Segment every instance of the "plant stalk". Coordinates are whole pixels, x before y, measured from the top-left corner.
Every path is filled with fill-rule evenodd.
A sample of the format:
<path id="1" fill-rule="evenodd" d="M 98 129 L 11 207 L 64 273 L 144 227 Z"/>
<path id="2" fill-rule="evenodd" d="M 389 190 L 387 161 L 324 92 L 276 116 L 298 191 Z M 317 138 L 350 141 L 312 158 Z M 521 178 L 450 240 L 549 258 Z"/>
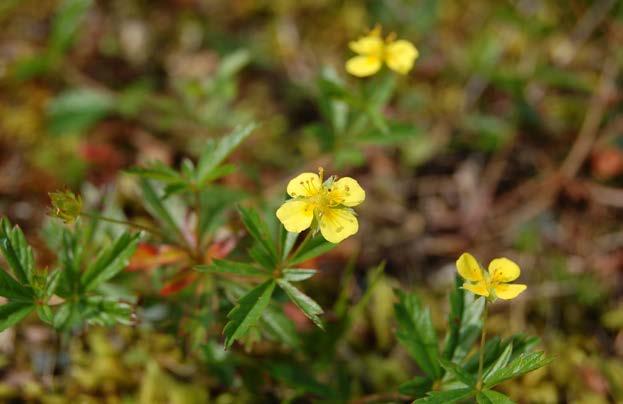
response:
<path id="1" fill-rule="evenodd" d="M 479 366 L 478 370 L 477 385 L 477 389 L 479 392 L 482 388 L 483 381 L 482 381 L 484 361 L 484 357 L 486 333 L 486 323 L 488 311 L 488 301 L 486 297 L 483 298 L 485 299 L 482 317 L 482 324 L 480 345 Z"/>

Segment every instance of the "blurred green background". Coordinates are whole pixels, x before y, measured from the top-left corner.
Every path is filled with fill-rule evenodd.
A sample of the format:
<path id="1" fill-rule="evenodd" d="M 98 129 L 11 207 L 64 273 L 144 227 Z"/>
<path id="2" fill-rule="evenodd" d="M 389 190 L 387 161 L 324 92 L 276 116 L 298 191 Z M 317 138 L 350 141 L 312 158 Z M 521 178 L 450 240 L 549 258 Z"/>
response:
<path id="1" fill-rule="evenodd" d="M 360 231 L 319 263 L 323 275 L 313 282 L 315 297 L 330 306 L 344 290 L 354 300 L 366 283 L 367 270 L 385 259 L 387 268 L 348 336 L 343 354 L 355 384 L 353 402 L 372 402 L 412 376 L 414 367 L 397 344 L 392 330 L 394 287 L 421 289 L 440 321 L 446 315 L 445 296 L 454 276 L 454 260 L 464 250 L 482 257 L 510 256 L 522 266 L 522 281 L 530 286 L 520 300 L 494 305 L 491 328 L 500 335 L 522 330 L 541 337 L 553 364 L 503 388 L 516 400 L 528 403 L 614 403 L 623 401 L 623 117 L 622 87 L 623 45 L 623 3 L 615 0 L 332 1 L 84 0 L 1 0 L 0 5 L 0 213 L 23 227 L 42 264 L 51 259 L 40 238 L 50 192 L 68 186 L 97 201 L 112 190 L 129 214 L 135 186 L 120 171 L 156 158 L 174 166 L 185 156 L 195 157 L 200 145 L 227 132 L 235 124 L 253 119 L 262 124 L 232 159 L 241 169 L 227 180 L 259 200 L 277 201 L 291 176 L 323 166 L 328 172 L 356 177 L 368 193 L 359 211 Z M 0 397 L 4 400 L 139 402 L 277 402 L 288 395 L 279 384 L 266 383 L 260 398 L 237 383 L 224 389 L 221 377 L 197 355 L 183 350 L 175 335 L 147 326 L 94 329 L 65 343 L 35 321 L 0 333 Z M 377 23 L 414 43 L 421 53 L 413 71 L 405 77 L 358 79 L 346 76 L 343 65 L 351 54 L 347 45 Z M 355 138 L 340 130 L 340 104 L 333 102 L 335 88 L 345 88 L 364 98 L 385 97 Z M 343 285 L 341 275 L 347 265 L 354 265 L 357 282 Z M 217 345 L 211 355 L 225 355 Z M 218 372 L 235 372 L 235 368 L 223 367 Z"/>

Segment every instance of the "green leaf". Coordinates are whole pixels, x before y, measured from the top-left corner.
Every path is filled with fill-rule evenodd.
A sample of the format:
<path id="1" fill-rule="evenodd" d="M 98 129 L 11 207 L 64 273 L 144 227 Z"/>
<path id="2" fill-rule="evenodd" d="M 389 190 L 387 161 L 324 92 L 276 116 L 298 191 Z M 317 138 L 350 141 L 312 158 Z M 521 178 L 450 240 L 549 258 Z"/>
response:
<path id="1" fill-rule="evenodd" d="M 273 377 L 282 381 L 288 386 L 304 392 L 314 394 L 324 398 L 330 397 L 332 394 L 332 390 L 327 386 L 317 381 L 313 375 L 306 372 L 304 367 L 296 363 L 279 361 L 273 361 L 266 364 L 269 372 Z"/>
<path id="2" fill-rule="evenodd" d="M 444 358 L 456 363 L 460 362 L 465 358 L 480 334 L 482 323 L 482 314 L 485 302 L 484 298 L 475 299 L 472 293 L 466 293 L 461 289 L 459 292 L 456 287 L 450 298 L 451 311 L 448 319 L 450 327 L 444 350 Z M 457 280 L 457 286 L 460 281 Z"/>
<path id="3" fill-rule="evenodd" d="M 112 245 L 102 250 L 98 255 L 94 262 L 91 263 L 81 277 L 81 286 L 84 291 L 89 291 L 94 289 L 104 282 L 112 278 L 125 268 L 136 248 L 140 234 L 138 233 L 133 235 L 127 232 L 122 235 Z"/>
<path id="4" fill-rule="evenodd" d="M 134 174 L 144 178 L 156 180 L 166 184 L 170 184 L 185 183 L 185 179 L 176 171 L 160 161 L 155 161 L 141 167 L 134 167 L 126 170 L 127 173 Z"/>
<path id="5" fill-rule="evenodd" d="M 54 316 L 52 310 L 50 306 L 46 304 L 42 305 L 37 305 L 36 307 L 36 311 L 41 321 L 42 321 L 47 324 L 53 324 L 53 320 Z"/>
<path id="6" fill-rule="evenodd" d="M 433 379 L 438 379 L 441 375 L 441 368 L 438 361 L 439 355 L 436 332 L 433 326 L 429 310 L 423 308 L 419 299 L 415 293 L 406 294 L 401 292 L 400 297 L 400 302 L 395 305 L 396 318 L 398 323 L 397 332 L 397 337 L 400 343 L 405 347 L 421 368 L 427 375 Z"/>
<path id="7" fill-rule="evenodd" d="M 213 170 L 217 168 L 233 151 L 243 141 L 247 138 L 256 127 L 254 123 L 235 128 L 233 132 L 222 138 L 217 142 L 212 142 L 201 155 L 198 162 L 196 172 L 196 178 L 197 182 L 200 186 L 205 184 L 213 174 Z"/>
<path id="8" fill-rule="evenodd" d="M 529 353 L 521 354 L 504 367 L 497 370 L 489 375 L 488 380 L 484 385 L 489 388 L 510 379 L 523 375 L 546 365 L 551 362 L 551 359 L 546 357 L 543 352 L 533 352 Z"/>
<path id="9" fill-rule="evenodd" d="M 401 394 L 407 395 L 411 397 L 418 398 L 423 396 L 432 389 L 433 381 L 427 377 L 418 376 L 414 378 L 414 379 L 404 383 L 399 386 L 398 389 Z"/>
<path id="10" fill-rule="evenodd" d="M 266 326 L 266 331 L 271 335 L 285 344 L 293 348 L 296 348 L 300 346 L 300 340 L 294 323 L 284 314 L 282 310 L 269 306 L 262 315 L 262 319 Z"/>
<path id="11" fill-rule="evenodd" d="M 506 345 L 504 344 L 499 336 L 494 336 L 486 341 L 484 349 L 484 355 L 483 368 L 486 368 L 492 364 L 500 355 Z M 476 349 L 465 362 L 464 368 L 470 372 L 475 373 L 479 367 L 480 349 Z"/>
<path id="12" fill-rule="evenodd" d="M 491 375 L 495 373 L 500 369 L 505 367 L 508 363 L 511 357 L 513 350 L 513 344 L 509 343 L 506 347 L 502 353 L 492 365 L 488 368 L 483 377 L 483 381 L 486 383 L 489 379 Z"/>
<path id="13" fill-rule="evenodd" d="M 288 261 L 288 266 L 294 266 L 300 263 L 314 258 L 334 248 L 337 245 L 326 241 L 322 236 L 317 236 L 307 240 L 304 244 L 297 249 L 292 257 Z"/>
<path id="14" fill-rule="evenodd" d="M 505 395 L 501 393 L 491 390 L 485 390 L 481 392 L 476 396 L 477 404 L 515 404 L 515 402 Z"/>
<path id="15" fill-rule="evenodd" d="M 200 204 L 201 208 L 199 214 L 200 230 L 202 235 L 208 232 L 216 230 L 224 220 L 225 213 L 233 206 L 245 198 L 246 194 L 241 191 L 217 185 L 210 185 L 200 190 Z"/>
<path id="16" fill-rule="evenodd" d="M 299 233 L 288 232 L 283 226 L 280 226 L 280 245 L 281 257 L 282 261 L 286 260 L 298 238 Z"/>
<path id="17" fill-rule="evenodd" d="M 34 292 L 30 287 L 26 287 L 21 285 L 8 274 L 4 269 L 0 268 L 0 296 L 4 297 L 13 301 L 31 302 L 34 298 Z"/>
<path id="18" fill-rule="evenodd" d="M 0 306 L 0 332 L 14 325 L 23 319 L 35 309 L 35 307 L 32 303 L 16 302 L 9 302 L 5 304 Z"/>
<path id="19" fill-rule="evenodd" d="M 84 16 L 92 4 L 92 0 L 64 0 L 61 4 L 56 14 L 52 24 L 51 36 L 49 46 L 51 52 L 56 53 L 60 53 L 66 50 L 70 45 L 82 21 Z"/>
<path id="20" fill-rule="evenodd" d="M 118 301 L 109 297 L 95 296 L 84 298 L 81 313 L 89 325 L 112 326 L 117 324 L 128 325 L 133 324 L 133 310 L 131 305 L 125 302 Z"/>
<path id="21" fill-rule="evenodd" d="M 251 327 L 255 326 L 269 302 L 276 283 L 272 280 L 268 280 L 253 289 L 240 299 L 235 307 L 229 312 L 227 316 L 230 321 L 225 326 L 223 332 L 225 336 L 225 344 L 226 348 L 230 348 L 234 341 L 245 335 Z"/>
<path id="22" fill-rule="evenodd" d="M 252 264 L 220 259 L 215 259 L 208 265 L 200 265 L 193 267 L 200 272 L 221 273 L 226 273 L 247 276 L 252 276 L 265 275 L 269 274 L 266 270 L 259 268 Z"/>
<path id="23" fill-rule="evenodd" d="M 454 363 L 448 361 L 444 359 L 440 359 L 439 361 L 442 367 L 449 373 L 457 380 L 463 383 L 468 386 L 474 387 L 476 384 L 476 379 L 469 373 L 458 365 Z"/>
<path id="24" fill-rule="evenodd" d="M 295 268 L 291 269 L 287 269 L 283 270 L 283 277 L 286 281 L 293 282 L 302 281 L 310 278 L 316 274 L 318 270 L 312 269 L 308 269 Z"/>
<path id="25" fill-rule="evenodd" d="M 83 259 L 84 247 L 79 241 L 79 235 L 73 233 L 65 227 L 62 231 L 62 243 L 59 254 L 59 259 L 62 270 L 60 275 L 60 279 L 58 287 L 58 294 L 63 297 L 68 297 L 76 292 L 80 286 L 80 269 Z"/>
<path id="26" fill-rule="evenodd" d="M 470 397 L 476 392 L 471 388 L 460 388 L 462 389 L 457 389 L 445 391 L 437 391 L 429 393 L 427 397 L 418 399 L 413 402 L 413 404 L 447 404 L 456 402 Z"/>
<path id="27" fill-rule="evenodd" d="M 277 256 L 273 241 L 265 222 L 261 220 L 259 216 L 255 210 L 239 207 L 239 211 L 243 222 L 249 233 L 264 252 L 271 260 L 271 266 L 275 265 L 277 261 Z"/>
<path id="28" fill-rule="evenodd" d="M 76 89 L 65 91 L 52 100 L 48 106 L 47 112 L 48 116 L 48 128 L 53 135 L 74 134 L 83 132 L 88 129 L 95 123 L 113 111 L 115 106 L 115 100 L 111 95 L 96 90 L 86 89 Z"/>
<path id="29" fill-rule="evenodd" d="M 319 316 L 319 315 L 323 313 L 323 309 L 312 299 L 306 295 L 287 281 L 280 278 L 277 282 L 281 288 L 285 291 L 288 296 L 303 312 L 315 324 L 320 328 L 325 329 Z"/>
<path id="30" fill-rule="evenodd" d="M 27 243 L 23 233 L 17 225 L 11 229 L 11 225 L 7 218 L 0 219 L 0 249 L 2 253 L 20 284 L 28 284 L 33 272 L 34 264 L 34 258 L 31 247 Z"/>
<path id="31" fill-rule="evenodd" d="M 141 187 L 145 205 L 147 209 L 153 216 L 164 228 L 164 235 L 171 238 L 168 240 L 175 240 L 182 241 L 183 237 L 176 222 L 175 221 L 159 196 L 157 195 L 156 191 L 149 181 L 145 179 L 141 179 L 140 184 Z"/>

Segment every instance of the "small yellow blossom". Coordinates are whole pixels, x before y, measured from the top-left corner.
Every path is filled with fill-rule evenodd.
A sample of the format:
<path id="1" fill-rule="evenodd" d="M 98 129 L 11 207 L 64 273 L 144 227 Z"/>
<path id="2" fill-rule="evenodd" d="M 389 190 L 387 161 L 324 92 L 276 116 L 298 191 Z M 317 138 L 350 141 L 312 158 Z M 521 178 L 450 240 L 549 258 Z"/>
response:
<path id="1" fill-rule="evenodd" d="M 346 62 L 346 70 L 351 74 L 358 77 L 364 77 L 372 75 L 379 71 L 384 63 L 391 69 L 400 74 L 407 74 L 412 68 L 415 60 L 418 56 L 419 52 L 412 43 L 406 40 L 395 40 L 395 34 L 388 35 L 384 41 L 381 35 L 381 29 L 378 25 L 368 34 L 348 44 L 352 51 L 358 54 L 358 56 L 353 57 Z"/>
<path id="2" fill-rule="evenodd" d="M 522 284 L 508 284 L 518 278 L 520 274 L 520 268 L 516 263 L 507 258 L 496 258 L 491 261 L 486 272 L 482 269 L 480 265 L 472 255 L 468 253 L 463 253 L 456 262 L 457 269 L 460 275 L 467 281 L 463 284 L 463 288 L 470 291 L 475 294 L 487 297 L 491 299 L 498 298 L 508 300 L 515 298 L 528 287 Z"/>
<path id="3" fill-rule="evenodd" d="M 352 208 L 362 203 L 365 198 L 365 192 L 355 179 L 349 177 L 339 178 L 332 176 L 323 182 L 323 169 L 319 168 L 319 173 L 302 173 L 290 181 L 287 187 L 287 193 L 293 198 L 288 200 L 275 213 L 288 232 L 300 233 L 315 224 L 325 239 L 333 243 L 337 243 L 354 234 L 358 231 L 358 221 Z"/>

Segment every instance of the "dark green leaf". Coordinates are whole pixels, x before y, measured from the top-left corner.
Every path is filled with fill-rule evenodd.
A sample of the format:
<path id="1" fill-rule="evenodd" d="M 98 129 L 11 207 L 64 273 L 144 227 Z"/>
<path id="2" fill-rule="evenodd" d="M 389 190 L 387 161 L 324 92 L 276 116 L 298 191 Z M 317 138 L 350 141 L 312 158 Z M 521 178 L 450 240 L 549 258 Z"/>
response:
<path id="1" fill-rule="evenodd" d="M 104 282 L 112 278 L 125 268 L 136 248 L 140 234 L 131 234 L 126 232 L 121 236 L 112 245 L 102 250 L 98 255 L 94 262 L 91 263 L 81 277 L 81 286 L 84 291 L 89 291 L 94 289 Z"/>
<path id="2" fill-rule="evenodd" d="M 268 272 L 261 268 L 259 268 L 252 264 L 220 259 L 214 259 L 210 265 L 201 265 L 195 266 L 195 269 L 201 272 L 220 273 L 226 273 L 247 276 L 255 276 L 262 275 L 267 276 Z"/>
<path id="3" fill-rule="evenodd" d="M 449 328 L 442 357 L 457 364 L 463 360 L 480 334 L 482 323 L 482 312 L 485 306 L 485 298 L 475 299 L 473 294 L 465 292 L 461 287 L 463 283 L 461 279 L 457 277 L 454 289 L 450 295 L 450 312 L 448 315 L 448 322 Z"/>
<path id="4" fill-rule="evenodd" d="M 111 298 L 98 296 L 93 296 L 85 299 L 82 306 L 82 315 L 89 325 L 112 326 L 117 324 L 130 325 L 133 323 L 133 310 L 131 305 L 125 302 L 121 302 Z"/>
<path id="5" fill-rule="evenodd" d="M 474 387 L 476 384 L 476 379 L 469 373 L 458 365 L 454 363 L 448 361 L 444 359 L 440 359 L 440 363 L 443 368 L 457 380 L 463 383 L 468 386 Z"/>
<path id="6" fill-rule="evenodd" d="M 398 389 L 401 394 L 407 395 L 414 398 L 418 398 L 423 396 L 432 389 L 433 382 L 430 378 L 418 376 L 411 380 L 400 385 Z"/>
<path id="7" fill-rule="evenodd" d="M 286 231 L 284 227 L 280 225 L 280 244 L 281 250 L 282 260 L 286 260 L 298 238 L 299 233 L 294 233 Z"/>
<path id="8" fill-rule="evenodd" d="M 144 178 L 156 180 L 168 184 L 181 183 L 185 182 L 184 178 L 176 171 L 159 161 L 154 161 L 142 167 L 134 167 L 127 170 L 128 173 L 137 175 Z"/>
<path id="9" fill-rule="evenodd" d="M 281 288 L 285 291 L 288 296 L 303 312 L 306 316 L 316 324 L 319 328 L 324 329 L 321 319 L 318 316 L 323 313 L 322 308 L 312 299 L 285 280 L 279 279 L 277 282 Z"/>
<path id="10" fill-rule="evenodd" d="M 16 302 L 9 302 L 5 304 L 0 306 L 0 332 L 14 325 L 23 319 L 35 309 L 35 307 L 32 303 Z"/>
<path id="11" fill-rule="evenodd" d="M 14 301 L 30 302 L 33 300 L 34 296 L 33 290 L 30 287 L 22 286 L 8 274 L 4 269 L 0 268 L 0 296 L 7 298 Z"/>
<path id="12" fill-rule="evenodd" d="M 439 356 L 436 333 L 431 320 L 430 311 L 423 308 L 421 303 L 415 293 L 406 294 L 401 293 L 399 303 L 395 305 L 395 311 L 398 324 L 397 331 L 397 338 L 405 347 L 421 368 L 427 375 L 433 379 L 438 379 L 441 375 L 441 369 L 438 362 Z"/>
<path id="13" fill-rule="evenodd" d="M 271 266 L 275 265 L 277 261 L 276 251 L 266 223 L 262 221 L 256 211 L 242 207 L 240 207 L 239 210 L 242 220 L 249 233 L 266 254 L 271 260 Z"/>
<path id="14" fill-rule="evenodd" d="M 486 341 L 484 351 L 484 365 L 483 365 L 485 369 L 493 364 L 494 360 L 495 362 L 506 346 L 501 340 L 500 336 L 494 336 Z M 480 349 L 478 349 L 466 360 L 464 368 L 470 372 L 475 373 L 479 367 Z"/>
<path id="15" fill-rule="evenodd" d="M 275 286 L 274 280 L 269 280 L 253 289 L 240 299 L 234 308 L 229 312 L 227 316 L 230 321 L 225 326 L 223 332 L 225 336 L 225 344 L 226 348 L 230 348 L 234 341 L 245 335 L 251 327 L 255 326 L 269 302 Z"/>
<path id="16" fill-rule="evenodd" d="M 36 311 L 39 317 L 44 323 L 51 324 L 53 323 L 53 317 L 54 319 L 53 313 L 51 308 L 47 304 L 45 305 L 37 305 L 36 307 Z"/>
<path id="17" fill-rule="evenodd" d="M 288 266 L 294 266 L 300 263 L 314 258 L 334 248 L 337 245 L 326 241 L 322 236 L 316 236 L 308 240 L 297 249 L 293 255 L 288 261 Z"/>
<path id="18" fill-rule="evenodd" d="M 310 278 L 316 274 L 318 270 L 312 269 L 306 269 L 297 268 L 293 269 L 287 269 L 283 270 L 283 277 L 286 281 L 293 282 L 302 281 Z"/>
<path id="19" fill-rule="evenodd" d="M 115 102 L 113 97 L 105 93 L 87 88 L 70 90 L 62 93 L 52 100 L 48 106 L 49 129 L 52 134 L 57 135 L 81 133 L 89 128 L 95 123 L 110 113 L 114 110 Z"/>
<path id="20" fill-rule="evenodd" d="M 59 259 L 61 266 L 61 270 L 60 279 L 58 287 L 58 294 L 63 297 L 68 297 L 73 294 L 79 289 L 80 283 L 80 269 L 82 262 L 84 249 L 79 240 L 79 235 L 72 233 L 68 228 L 63 228 L 62 235 L 62 245 L 59 254 Z"/>
<path id="21" fill-rule="evenodd" d="M 205 184 L 213 173 L 213 170 L 223 162 L 236 147 L 249 136 L 256 126 L 255 124 L 249 124 L 235 128 L 233 132 L 222 138 L 217 142 L 210 145 L 202 154 L 198 162 L 196 171 L 197 175 L 196 178 L 197 182 L 200 186 Z"/>
<path id="22" fill-rule="evenodd" d="M 17 225 L 11 229 L 11 225 L 7 218 L 0 219 L 0 249 L 2 253 L 12 270 L 19 283 L 24 285 L 28 284 L 33 272 L 34 263 L 34 259 L 31 247 L 27 243 L 23 233 Z"/>
<path id="23" fill-rule="evenodd" d="M 516 404 L 510 398 L 503 394 L 492 390 L 485 390 L 478 394 L 476 398 L 478 404 Z"/>
<path id="24" fill-rule="evenodd" d="M 327 386 L 318 382 L 312 374 L 308 374 L 304 369 L 304 367 L 292 362 L 272 362 L 267 364 L 268 369 L 272 376 L 277 379 L 282 380 L 287 386 L 323 397 L 330 397 L 332 393 L 331 389 Z"/>
<path id="25" fill-rule="evenodd" d="M 508 363 L 511 357 L 513 350 L 513 344 L 509 343 L 501 354 L 493 364 L 487 370 L 483 375 L 483 379 L 485 383 L 488 381 L 491 375 L 496 373 L 499 369 L 504 368 Z"/>
<path id="26" fill-rule="evenodd" d="M 445 391 L 437 391 L 429 393 L 427 397 L 418 399 L 413 402 L 413 404 L 448 404 L 463 400 L 472 396 L 476 392 L 471 388 L 464 388 L 460 389 L 457 389 Z"/>
<path id="27" fill-rule="evenodd" d="M 66 50 L 70 45 L 84 16 L 92 3 L 92 0 L 63 0 L 53 21 L 49 46 L 50 51 L 57 54 Z"/>
<path id="28" fill-rule="evenodd" d="M 266 326 L 266 331 L 271 335 L 285 344 L 293 348 L 296 348 L 300 346 L 300 340 L 294 323 L 284 314 L 282 310 L 269 306 L 262 315 L 262 319 Z"/>
<path id="29" fill-rule="evenodd" d="M 507 380 L 523 375 L 546 365 L 551 362 L 551 359 L 546 357 L 543 352 L 532 352 L 520 355 L 509 363 L 504 367 L 490 374 L 488 380 L 485 384 L 486 387 L 492 387 Z"/>
<path id="30" fill-rule="evenodd" d="M 140 184 L 142 191 L 146 208 L 153 216 L 164 228 L 163 234 L 171 240 L 179 239 L 177 241 L 182 241 L 183 236 L 182 236 L 178 226 L 154 188 L 148 180 L 141 179 Z"/>

